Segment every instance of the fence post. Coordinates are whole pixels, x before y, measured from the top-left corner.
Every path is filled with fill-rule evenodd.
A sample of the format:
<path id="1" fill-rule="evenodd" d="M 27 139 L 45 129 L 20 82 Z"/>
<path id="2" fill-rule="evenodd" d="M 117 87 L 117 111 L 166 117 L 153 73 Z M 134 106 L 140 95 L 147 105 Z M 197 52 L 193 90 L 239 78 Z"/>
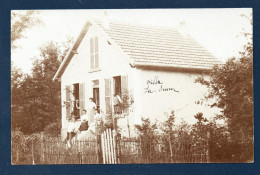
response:
<path id="1" fill-rule="evenodd" d="M 150 137 L 149 139 L 150 144 L 149 149 L 149 157 L 148 161 L 149 159 L 150 163 L 153 158 L 152 157 L 153 146 L 152 143 L 153 145 L 152 140 Z M 152 161 L 152 163 L 153 163 L 153 162 Z"/>
<path id="2" fill-rule="evenodd" d="M 101 146 L 101 135 L 99 134 L 97 135 L 97 139 L 98 153 L 98 163 L 101 164 L 103 163 L 102 151 Z"/>
<path id="3" fill-rule="evenodd" d="M 108 162 L 110 165 L 112 161 L 111 157 L 112 159 L 111 152 L 110 140 L 109 133 L 109 129 L 106 130 L 107 141 L 108 155 Z"/>
<path id="4" fill-rule="evenodd" d="M 210 133 L 211 132 L 207 131 L 207 149 L 206 153 L 207 157 L 207 163 L 211 162 L 210 161 L 210 150 L 209 145 Z"/>
<path id="5" fill-rule="evenodd" d="M 104 160 L 105 164 L 108 164 L 108 158 L 109 160 L 108 153 L 107 149 L 108 151 L 107 142 L 106 129 L 103 133 L 103 137 L 104 139 L 103 138 L 104 144 L 104 152 L 105 158 L 104 156 L 105 162 Z"/>
<path id="6" fill-rule="evenodd" d="M 16 152 L 16 164 L 19 163 L 20 157 L 20 149 L 17 149 Z"/>
<path id="7" fill-rule="evenodd" d="M 34 156 L 34 144 L 33 146 L 34 137 L 32 140 L 32 165 L 35 165 Z"/>
<path id="8" fill-rule="evenodd" d="M 117 144 L 116 142 L 117 147 L 116 145 L 117 153 L 117 159 L 118 163 L 121 163 L 121 159 L 120 161 L 121 157 L 121 141 L 119 136 L 117 134 L 116 136 L 116 140 Z"/>
<path id="9" fill-rule="evenodd" d="M 113 138 L 112 135 L 113 137 L 111 129 L 109 129 L 109 134 L 108 132 L 109 136 L 109 139 L 110 137 L 109 142 L 110 146 L 111 158 L 111 163 L 114 164 L 115 163 L 114 150 L 113 142 Z"/>
<path id="10" fill-rule="evenodd" d="M 143 150 L 142 146 L 142 142 L 141 137 L 139 137 L 140 143 L 140 147 L 139 145 L 140 149 L 141 160 L 143 160 L 143 152 L 142 148 Z"/>
<path id="11" fill-rule="evenodd" d="M 43 159 L 45 159 L 44 156 L 44 151 L 45 153 L 44 148 L 44 136 L 42 131 L 41 134 L 41 141 L 40 139 L 41 145 L 41 157 L 40 158 L 41 164 L 43 164 L 45 160 Z"/>
<path id="12" fill-rule="evenodd" d="M 81 155 L 82 157 L 80 150 L 78 153 L 79 164 L 82 164 L 82 158 Z"/>
<path id="13" fill-rule="evenodd" d="M 117 146 L 117 139 L 116 141 L 117 137 L 117 134 L 115 128 L 112 133 L 113 144 L 114 146 L 113 145 L 114 151 L 114 155 L 115 163 L 118 163 L 118 159 Z"/>
<path id="14" fill-rule="evenodd" d="M 105 164 L 105 159 L 106 161 L 105 154 L 105 145 L 103 144 L 105 144 L 104 131 L 101 135 L 101 142 L 102 150 L 102 154 L 103 164 Z"/>
<path id="15" fill-rule="evenodd" d="M 172 149 L 171 136 L 169 132 L 169 139 L 170 153 L 171 159 L 171 163 L 173 163 L 173 156 Z"/>

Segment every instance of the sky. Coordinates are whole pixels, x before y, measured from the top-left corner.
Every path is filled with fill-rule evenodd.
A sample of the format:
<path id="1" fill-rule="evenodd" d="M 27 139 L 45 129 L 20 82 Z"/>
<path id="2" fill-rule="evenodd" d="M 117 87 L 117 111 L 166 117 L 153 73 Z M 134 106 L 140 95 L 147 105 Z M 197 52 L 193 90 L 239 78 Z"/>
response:
<path id="1" fill-rule="evenodd" d="M 252 28 L 248 19 L 240 16 L 243 14 L 250 16 L 252 9 L 248 8 L 227 9 L 123 9 L 111 10 L 107 9 L 93 10 L 39 10 L 39 17 L 42 21 L 42 24 L 29 29 L 25 33 L 26 38 L 19 40 L 17 43 L 20 47 L 12 51 L 11 56 L 11 60 L 14 62 L 15 66 L 21 68 L 22 71 L 26 73 L 30 73 L 32 66 L 32 58 L 36 57 L 40 54 L 39 49 L 43 44 L 51 40 L 60 43 L 65 42 L 67 37 L 71 37 L 76 38 L 86 21 L 87 17 L 95 17 L 100 18 L 104 17 L 104 12 L 106 11 L 110 20 L 114 20 L 159 26 L 165 26 L 180 29 L 180 23 L 185 23 L 185 29 L 187 33 L 216 57 L 220 60 L 224 62 L 229 58 L 237 56 L 247 42 L 242 33 L 247 32 L 252 33 Z"/>

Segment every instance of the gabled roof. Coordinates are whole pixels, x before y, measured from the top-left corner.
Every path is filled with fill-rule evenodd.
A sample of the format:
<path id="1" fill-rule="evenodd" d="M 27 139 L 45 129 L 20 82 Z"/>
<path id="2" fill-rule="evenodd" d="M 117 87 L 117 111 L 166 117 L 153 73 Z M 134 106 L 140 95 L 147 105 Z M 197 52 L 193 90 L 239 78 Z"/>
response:
<path id="1" fill-rule="evenodd" d="M 176 29 L 151 26 L 145 26 L 134 24 L 110 21 L 109 28 L 104 27 L 101 21 L 95 20 L 96 23 L 115 41 L 132 60 L 136 66 L 140 65 L 159 66 L 182 68 L 207 69 L 211 69 L 214 64 L 219 64 L 219 61 L 211 54 L 193 39 L 190 37 L 183 37 Z"/>
<path id="2" fill-rule="evenodd" d="M 130 58 L 130 65 L 138 67 L 146 67 L 144 66 L 155 67 L 168 68 L 185 69 L 208 70 L 212 68 L 216 64 L 220 64 L 220 62 L 211 54 L 193 39 L 190 37 L 183 37 L 176 29 L 151 26 L 146 26 L 135 24 L 120 22 L 113 21 L 109 21 L 108 27 L 104 26 L 101 20 L 96 19 L 89 23 L 97 26 L 105 32 Z M 58 71 L 55 76 L 54 80 L 58 77 L 60 77 L 65 69 L 65 67 L 63 71 Z M 61 65 L 59 69 L 63 66 Z"/>
<path id="3" fill-rule="evenodd" d="M 62 62 L 53 78 L 53 82 L 54 81 L 59 78 L 61 77 L 61 76 L 64 72 L 66 68 L 70 62 L 72 58 L 80 44 L 84 37 L 91 25 L 90 21 L 89 23 L 88 21 L 84 26 L 79 35 L 77 39 L 72 46 L 66 55 Z"/>

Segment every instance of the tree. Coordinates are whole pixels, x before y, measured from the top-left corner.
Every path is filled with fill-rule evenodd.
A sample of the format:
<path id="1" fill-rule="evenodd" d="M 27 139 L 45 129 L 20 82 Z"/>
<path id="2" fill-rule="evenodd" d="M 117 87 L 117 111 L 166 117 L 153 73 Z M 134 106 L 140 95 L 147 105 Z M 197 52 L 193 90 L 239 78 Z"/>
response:
<path id="1" fill-rule="evenodd" d="M 158 140 L 157 135 L 158 137 L 157 128 L 157 120 L 155 123 L 151 123 L 150 119 L 148 118 L 143 118 L 143 117 L 141 118 L 142 122 L 140 125 L 135 125 L 136 129 L 138 130 L 139 138 L 141 142 L 141 144 L 142 156 L 146 157 L 150 155 L 151 155 L 150 160 L 151 162 L 153 158 L 156 158 L 152 155 L 155 154 L 155 147 L 156 143 Z"/>
<path id="2" fill-rule="evenodd" d="M 166 121 L 163 122 L 162 130 L 164 133 L 164 137 L 166 138 L 165 141 L 164 145 L 169 145 L 165 148 L 170 150 L 171 158 L 173 157 L 173 141 L 175 140 L 174 135 L 175 131 L 173 130 L 175 119 L 174 111 L 172 110 L 170 115 L 168 114 L 167 113 L 167 117 Z"/>
<path id="3" fill-rule="evenodd" d="M 11 13 L 11 49 L 14 49 L 18 47 L 16 43 L 16 41 L 20 39 L 25 37 L 24 32 L 28 29 L 42 22 L 41 21 L 37 16 L 38 12 L 39 11 L 35 11 L 30 10 L 23 12 L 13 11 Z"/>
<path id="4" fill-rule="evenodd" d="M 16 67 L 12 61 L 11 64 L 11 105 L 11 116 L 17 116 L 14 118 L 12 117 L 12 129 L 18 127 L 20 122 L 19 119 L 21 119 L 22 111 L 21 106 L 18 104 L 22 103 L 23 99 L 22 99 L 20 94 L 21 92 L 20 90 L 21 86 L 24 76 L 21 70 L 21 69 Z"/>
<path id="5" fill-rule="evenodd" d="M 141 138 L 145 140 L 151 140 L 155 138 L 157 134 L 156 131 L 157 127 L 157 123 L 155 122 L 156 123 L 151 123 L 150 119 L 148 118 L 142 118 L 144 117 L 141 118 L 142 121 L 141 125 L 135 125 L 135 126 L 137 129 Z"/>
<path id="6" fill-rule="evenodd" d="M 20 127 L 22 132 L 26 134 L 43 131 L 46 126 L 53 124 L 47 128 L 53 128 L 54 123 L 58 124 L 55 126 L 60 127 L 61 114 L 60 95 L 60 83 L 57 81 L 53 82 L 52 79 L 56 72 L 64 55 L 63 50 L 67 51 L 68 49 L 51 41 L 43 45 L 40 49 L 40 56 L 34 60 L 32 71 L 32 75 L 24 75 L 22 80 L 18 81 L 20 74 L 15 70 L 12 74 L 12 129 Z"/>
<path id="7" fill-rule="evenodd" d="M 207 80 L 203 77 L 199 77 L 196 81 L 208 87 L 209 92 L 205 98 L 206 100 L 213 99 L 215 100 L 215 103 L 209 105 L 212 107 L 217 107 L 223 109 L 223 117 L 227 119 L 228 129 L 229 130 L 232 142 L 237 144 L 234 148 L 239 148 L 241 153 L 237 158 L 243 161 L 249 161 L 253 159 L 253 46 L 250 40 L 247 45 L 244 47 L 244 51 L 241 52 L 239 58 L 235 58 L 229 59 L 226 63 L 222 65 L 218 65 L 213 68 L 210 73 L 210 80 Z"/>

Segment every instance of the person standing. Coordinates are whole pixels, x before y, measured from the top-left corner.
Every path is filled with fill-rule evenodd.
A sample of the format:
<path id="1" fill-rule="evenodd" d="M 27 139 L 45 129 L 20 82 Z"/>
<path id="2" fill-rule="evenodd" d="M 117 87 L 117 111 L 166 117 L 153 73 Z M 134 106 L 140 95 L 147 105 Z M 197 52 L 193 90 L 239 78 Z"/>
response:
<path id="1" fill-rule="evenodd" d="M 87 107 L 87 114 L 89 126 L 92 122 L 94 122 L 95 109 L 97 108 L 95 102 L 94 104 L 93 98 L 89 98 L 89 101 Z"/>
<path id="2" fill-rule="evenodd" d="M 101 144 L 101 136 L 103 128 L 103 122 L 102 115 L 98 113 L 98 111 L 99 110 L 95 109 L 95 114 L 94 118 L 95 122 L 94 121 L 95 125 L 95 133 L 97 138 L 98 148 L 98 159 L 99 163 L 102 163 L 103 161 L 102 155 Z"/>

